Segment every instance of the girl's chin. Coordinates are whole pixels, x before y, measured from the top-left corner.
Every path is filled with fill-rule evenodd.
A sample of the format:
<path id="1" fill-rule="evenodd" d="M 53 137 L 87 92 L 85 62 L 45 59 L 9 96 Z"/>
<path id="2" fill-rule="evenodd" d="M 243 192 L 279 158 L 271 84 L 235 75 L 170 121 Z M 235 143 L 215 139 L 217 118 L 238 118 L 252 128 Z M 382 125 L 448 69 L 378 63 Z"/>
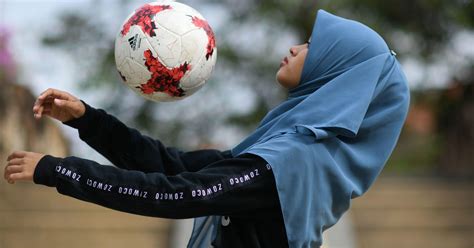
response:
<path id="1" fill-rule="evenodd" d="M 281 74 L 282 74 L 281 69 L 276 73 L 276 79 L 279 84 L 283 85 L 282 82 L 283 81 L 284 81 Z"/>
<path id="2" fill-rule="evenodd" d="M 289 88 L 289 84 L 287 80 L 279 74 L 277 72 L 276 78 L 277 82 L 283 87 L 285 88 Z"/>
<path id="3" fill-rule="evenodd" d="M 287 74 L 287 72 L 285 66 L 281 67 L 280 67 L 277 72 L 276 74 L 276 78 L 279 80 L 283 79 L 284 77 L 285 79 L 285 74 Z"/>
<path id="4" fill-rule="evenodd" d="M 287 89 L 290 89 L 295 87 L 298 86 L 299 79 L 292 78 L 290 73 L 289 75 L 287 72 L 287 71 L 282 70 L 282 67 L 276 74 L 276 79 L 279 84 L 283 87 Z"/>

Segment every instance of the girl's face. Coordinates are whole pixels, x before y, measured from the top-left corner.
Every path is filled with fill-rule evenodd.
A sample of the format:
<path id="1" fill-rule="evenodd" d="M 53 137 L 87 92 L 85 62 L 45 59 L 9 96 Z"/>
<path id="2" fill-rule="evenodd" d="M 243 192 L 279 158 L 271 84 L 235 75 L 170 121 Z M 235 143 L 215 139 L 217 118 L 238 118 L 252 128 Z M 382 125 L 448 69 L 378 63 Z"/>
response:
<path id="1" fill-rule="evenodd" d="M 309 43 L 304 43 L 306 44 L 292 46 L 289 50 L 290 55 L 284 58 L 280 64 L 280 68 L 276 75 L 277 81 L 284 87 L 288 89 L 292 89 L 298 85 L 300 81 L 304 63 L 308 50 Z"/>

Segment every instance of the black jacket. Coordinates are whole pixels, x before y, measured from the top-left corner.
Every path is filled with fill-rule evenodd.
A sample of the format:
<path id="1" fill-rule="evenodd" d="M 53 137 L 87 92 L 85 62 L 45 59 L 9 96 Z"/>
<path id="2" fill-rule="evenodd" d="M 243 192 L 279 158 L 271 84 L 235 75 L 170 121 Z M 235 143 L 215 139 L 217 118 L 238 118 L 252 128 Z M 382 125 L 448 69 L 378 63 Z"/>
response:
<path id="1" fill-rule="evenodd" d="M 218 234 L 213 247 L 287 247 L 287 240 L 274 179 L 270 166 L 260 157 L 250 154 L 233 157 L 229 151 L 203 150 L 184 152 L 174 148 L 165 147 L 161 142 L 141 134 L 137 130 L 129 128 L 114 117 L 99 109 L 95 109 L 84 103 L 87 110 L 82 117 L 63 123 L 78 130 L 80 138 L 104 156 L 116 166 L 103 166 L 93 161 L 76 157 L 57 158 L 47 155 L 40 160 L 34 174 L 35 183 L 57 188 L 59 193 L 120 211 L 148 216 L 179 219 L 213 215 L 222 216 L 222 224 L 218 229 Z"/>

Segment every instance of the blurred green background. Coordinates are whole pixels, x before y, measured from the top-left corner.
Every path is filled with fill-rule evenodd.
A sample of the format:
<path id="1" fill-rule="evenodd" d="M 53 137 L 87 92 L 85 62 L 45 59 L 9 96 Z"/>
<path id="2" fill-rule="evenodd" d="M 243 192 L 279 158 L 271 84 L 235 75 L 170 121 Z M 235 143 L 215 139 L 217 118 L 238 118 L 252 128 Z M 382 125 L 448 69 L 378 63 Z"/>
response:
<path id="1" fill-rule="evenodd" d="M 279 62 L 291 45 L 302 43 L 310 36 L 316 9 L 322 8 L 339 15 L 358 20 L 373 28 L 384 37 L 391 48 L 396 51 L 407 73 L 412 91 L 411 112 L 399 145 L 385 172 L 398 173 L 433 173 L 445 176 L 472 176 L 473 124 L 472 120 L 473 42 L 474 9 L 472 1 L 444 1 L 436 0 L 414 1 L 373 1 L 369 0 L 349 1 L 210 1 L 182 1 L 201 11 L 215 29 L 218 48 L 218 63 L 213 75 L 205 88 L 198 94 L 181 102 L 159 104 L 140 99 L 121 83 L 115 68 L 113 49 L 115 35 L 126 15 L 146 1 L 4 1 L 0 10 L 3 16 L 2 30 L 9 33 L 2 40 L 3 53 L 11 53 L 11 60 L 2 59 L 2 80 L 19 81 L 35 84 L 29 69 L 22 65 L 23 59 L 17 57 L 17 49 L 28 50 L 28 44 L 6 44 L 8 38 L 21 36 L 14 27 L 9 25 L 10 20 L 18 21 L 8 15 L 24 16 L 18 19 L 27 21 L 29 12 L 15 14 L 10 12 L 33 5 L 45 4 L 58 9 L 53 15 L 43 16 L 36 22 L 44 22 L 35 32 L 41 43 L 33 49 L 50 49 L 57 53 L 59 64 L 72 73 L 54 79 L 72 81 L 71 85 L 80 97 L 115 114 L 130 125 L 161 139 L 168 144 L 190 149 L 203 145 L 216 145 L 231 147 L 252 130 L 268 110 L 284 99 L 286 93 L 274 80 Z M 43 83 L 46 87 L 55 86 L 67 90 L 71 86 L 61 87 L 61 81 L 54 84 Z M 44 63 L 47 67 L 48 58 L 39 58 Z M 53 73 L 62 69 L 48 70 Z M 61 59 L 68 62 L 61 65 Z"/>
<path id="2" fill-rule="evenodd" d="M 427 180 L 435 185 L 450 185 L 461 182 L 459 198 L 464 201 L 466 216 L 474 219 L 472 186 L 474 175 L 474 4 L 472 0 L 397 0 L 380 1 L 368 0 L 292 0 L 238 0 L 182 0 L 204 14 L 215 31 L 218 50 L 218 59 L 213 75 L 204 88 L 194 95 L 181 101 L 170 103 L 156 103 L 144 100 L 124 86 L 115 68 L 113 51 L 115 35 L 128 14 L 147 1 L 105 0 L 52 1 L 0 0 L 0 114 L 5 113 L 9 107 L 16 104 L 25 116 L 30 116 L 30 100 L 12 99 L 11 87 L 22 87 L 36 95 L 50 87 L 68 91 L 96 107 L 105 109 L 129 125 L 172 146 L 177 146 L 187 150 L 203 147 L 230 148 L 252 131 L 267 111 L 286 98 L 286 91 L 275 82 L 275 74 L 282 58 L 287 55 L 290 46 L 304 42 L 309 38 L 317 9 L 321 8 L 344 17 L 361 21 L 380 33 L 395 52 L 409 79 L 412 96 L 409 115 L 398 144 L 382 175 L 391 178 L 415 178 L 415 182 Z M 72 129 L 62 128 L 68 148 L 66 153 L 106 161 L 81 143 Z M 454 247 L 472 247 L 473 221 L 454 229 L 462 233 L 460 240 L 469 240 Z M 13 149 L 5 139 L 0 143 L 0 148 L 5 153 Z M 27 125 L 24 132 L 28 133 L 44 124 L 33 123 Z M 23 124 L 33 122 L 22 117 Z M 441 232 L 430 232 L 434 237 Z"/>

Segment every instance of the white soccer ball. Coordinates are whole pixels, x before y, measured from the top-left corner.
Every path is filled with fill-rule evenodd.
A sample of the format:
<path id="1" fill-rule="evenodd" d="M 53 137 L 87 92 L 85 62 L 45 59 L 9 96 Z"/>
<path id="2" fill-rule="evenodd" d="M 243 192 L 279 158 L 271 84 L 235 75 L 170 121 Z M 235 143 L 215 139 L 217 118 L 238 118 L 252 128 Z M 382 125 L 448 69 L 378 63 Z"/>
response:
<path id="1" fill-rule="evenodd" d="M 178 100 L 191 95 L 201 88 L 209 78 L 216 62 L 217 52 L 214 34 L 208 23 L 201 14 L 187 5 L 170 0 L 164 0 L 143 5 L 131 14 L 124 23 L 116 38 L 115 45 L 115 60 L 117 68 L 125 84 L 137 93 L 147 99 L 157 101 L 171 101 Z"/>

